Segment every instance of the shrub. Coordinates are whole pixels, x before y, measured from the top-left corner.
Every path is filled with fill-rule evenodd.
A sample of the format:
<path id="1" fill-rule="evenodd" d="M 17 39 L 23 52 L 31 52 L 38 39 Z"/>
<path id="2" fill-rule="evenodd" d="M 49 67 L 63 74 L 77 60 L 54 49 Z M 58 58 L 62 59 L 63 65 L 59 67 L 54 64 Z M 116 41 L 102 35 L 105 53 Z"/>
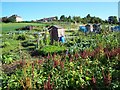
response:
<path id="1" fill-rule="evenodd" d="M 8 64 L 12 62 L 13 60 L 12 56 L 13 58 L 13 56 L 8 54 L 4 54 L 3 56 L 2 54 L 2 63 Z"/>
<path id="2" fill-rule="evenodd" d="M 35 46 L 35 44 L 33 42 L 25 41 L 26 42 L 22 42 L 22 46 L 25 47 L 31 46 Z"/>
<path id="3" fill-rule="evenodd" d="M 3 47 L 10 46 L 10 43 L 8 42 L 4 42 Z"/>
<path id="4" fill-rule="evenodd" d="M 63 46 L 59 46 L 47 45 L 46 47 L 45 45 L 42 49 L 38 50 L 38 51 L 40 55 L 47 55 L 49 52 L 50 54 L 57 53 L 59 54 L 65 51 L 67 49 Z"/>
<path id="5" fill-rule="evenodd" d="M 26 40 L 26 36 L 22 34 L 23 35 L 19 35 L 17 38 L 17 40 Z"/>

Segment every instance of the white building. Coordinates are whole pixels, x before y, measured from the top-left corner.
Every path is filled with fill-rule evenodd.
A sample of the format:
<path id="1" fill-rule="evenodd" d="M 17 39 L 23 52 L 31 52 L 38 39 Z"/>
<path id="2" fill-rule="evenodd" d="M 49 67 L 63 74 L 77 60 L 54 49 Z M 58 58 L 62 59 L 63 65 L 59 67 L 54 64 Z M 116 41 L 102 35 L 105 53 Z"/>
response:
<path id="1" fill-rule="evenodd" d="M 11 19 L 15 21 L 15 22 L 19 22 L 23 21 L 22 17 L 21 17 L 17 15 L 13 15 L 8 18 Z"/>
<path id="2" fill-rule="evenodd" d="M 16 16 L 16 22 L 20 22 L 24 20 L 19 16 Z"/>

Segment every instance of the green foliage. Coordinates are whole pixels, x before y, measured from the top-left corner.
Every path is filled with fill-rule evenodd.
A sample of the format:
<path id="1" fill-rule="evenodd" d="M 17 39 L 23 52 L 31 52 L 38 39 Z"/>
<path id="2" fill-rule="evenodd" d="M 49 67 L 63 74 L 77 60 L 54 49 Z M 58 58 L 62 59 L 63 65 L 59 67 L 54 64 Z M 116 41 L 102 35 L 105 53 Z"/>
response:
<path id="1" fill-rule="evenodd" d="M 3 47 L 2 48 L 2 53 L 14 51 L 13 50 L 15 51 L 18 47 L 19 45 L 19 41 L 18 40 L 8 39 L 2 42 Z"/>
<path id="2" fill-rule="evenodd" d="M 13 62 L 13 60 L 11 56 L 9 55 L 5 56 L 3 56 L 3 61 L 2 59 L 3 63 L 7 64 L 11 64 L 9 63 Z"/>
<path id="3" fill-rule="evenodd" d="M 118 22 L 117 17 L 115 16 L 109 16 L 108 18 L 108 22 L 111 24 L 117 24 Z"/>
<path id="4" fill-rule="evenodd" d="M 55 46 L 51 45 L 47 45 L 45 46 L 41 49 L 39 51 L 40 54 L 43 55 L 48 55 L 50 52 L 50 54 L 57 53 L 61 53 L 65 51 L 67 49 L 63 46 Z"/>
<path id="5" fill-rule="evenodd" d="M 22 34 L 18 36 L 17 39 L 18 40 L 26 40 L 26 36 L 23 34 Z"/>
<path id="6" fill-rule="evenodd" d="M 100 34 L 88 34 L 86 37 L 83 33 L 73 32 L 75 31 L 70 31 L 71 35 L 75 35 L 71 38 L 68 38 L 64 44 L 61 44 L 57 42 L 56 41 L 54 45 L 49 45 L 50 40 L 48 36 L 48 41 L 46 41 L 46 46 L 41 38 L 40 43 L 40 49 L 38 50 L 39 54 L 39 56 L 30 58 L 29 53 L 35 50 L 35 46 L 36 42 L 32 39 L 36 39 L 37 37 L 33 38 L 32 32 L 26 33 L 26 36 L 25 34 L 21 34 L 15 35 L 15 38 L 9 38 L 9 35 L 4 35 L 2 45 L 5 47 L 1 47 L 3 51 L 2 56 L 2 63 L 4 63 L 5 70 L 3 67 L 3 69 L 2 78 L 0 75 L 0 79 L 4 82 L 2 82 L 2 89 L 4 90 L 8 89 L 10 90 L 16 88 L 20 89 L 21 90 L 29 89 L 33 88 L 37 90 L 42 90 L 48 87 L 48 90 L 50 90 L 50 86 L 53 90 L 84 90 L 82 89 L 89 90 L 93 90 L 97 88 L 98 90 L 102 89 L 109 90 L 116 90 L 120 88 L 119 76 L 120 72 L 119 73 L 120 55 L 119 49 L 120 45 L 120 32 L 109 32 L 104 26 L 102 33 Z M 15 40 L 16 36 L 23 36 L 21 35 L 25 36 L 26 40 L 27 41 L 19 40 Z M 63 23 L 62 23 L 64 27 L 68 27 L 70 25 Z M 26 50 L 25 49 L 27 48 L 31 49 L 30 52 Z M 22 54 L 19 53 L 20 48 L 22 50 Z M 15 63 L 15 60 L 20 60 L 18 59 L 22 59 L 22 61 L 16 61 Z M 7 67 L 9 72 L 5 72 L 5 71 Z M 21 44 L 24 46 L 24 51 L 23 49 L 22 49 Z M 88 15 L 87 17 L 88 19 L 92 16 Z M 70 26 L 74 27 L 76 26 L 72 25 Z M 66 48 L 68 52 L 66 52 L 65 54 Z M 42 57 L 43 54 L 43 56 L 48 56 L 46 57 Z M 107 51 L 105 53 L 105 50 L 109 50 Z M 50 84 L 48 85 L 46 87 L 46 84 Z M 87 19 L 85 19 L 86 21 L 87 23 Z M 9 65 L 10 63 L 10 67 L 8 67 Z M 21 24 L 23 23 L 18 23 Z M 18 67 L 15 66 L 20 66 Z M 12 69 L 15 68 L 14 70 Z"/>
<path id="7" fill-rule="evenodd" d="M 53 57 L 50 53 L 47 57 L 48 58 L 43 58 L 39 60 L 29 61 L 31 60 L 25 60 L 19 63 L 23 66 L 19 69 L 18 69 L 12 74 L 11 75 L 3 74 L 3 76 L 2 80 L 4 81 L 3 84 L 3 88 L 11 88 L 15 85 L 16 88 L 28 88 L 41 89 L 45 89 L 45 86 L 46 82 L 50 84 L 48 85 L 47 83 L 46 88 L 50 88 L 50 85 L 53 90 L 63 89 L 67 90 L 74 89 L 76 90 L 81 89 L 85 89 L 90 90 L 95 88 L 99 89 L 103 88 L 104 89 L 119 89 L 120 82 L 119 81 L 119 70 L 116 69 L 116 65 L 118 65 L 119 59 L 115 59 L 118 57 L 116 56 L 112 56 L 114 57 L 110 59 L 112 60 L 107 59 L 104 55 L 105 53 L 101 52 L 102 48 L 101 47 L 100 52 L 98 55 L 96 53 L 96 57 L 92 58 L 87 57 L 86 59 L 81 58 L 80 53 L 70 54 L 72 56 L 66 55 L 58 55 L 54 54 Z M 103 62 L 104 60 L 104 64 Z"/>
<path id="8" fill-rule="evenodd" d="M 26 42 L 22 42 L 22 46 L 25 47 L 31 46 L 35 46 L 35 44 L 34 43 L 29 41 L 24 41 Z"/>
<path id="9" fill-rule="evenodd" d="M 3 45 L 3 47 L 10 46 L 10 43 L 8 42 L 4 42 Z"/>
<path id="10" fill-rule="evenodd" d="M 82 24 L 91 23 L 103 23 L 103 20 L 101 18 L 93 16 L 95 17 L 92 17 L 89 13 L 86 17 L 82 18 L 80 16 L 76 16 L 70 17 L 72 16 L 66 17 L 65 15 L 61 15 L 60 20 L 60 21 L 67 22 L 72 22 L 76 24 L 77 23 L 84 23 Z"/>
<path id="11" fill-rule="evenodd" d="M 15 53 L 10 52 L 8 53 L 3 53 L 2 56 L 2 63 L 5 64 L 9 64 L 16 60 L 17 60 L 21 57 Z"/>

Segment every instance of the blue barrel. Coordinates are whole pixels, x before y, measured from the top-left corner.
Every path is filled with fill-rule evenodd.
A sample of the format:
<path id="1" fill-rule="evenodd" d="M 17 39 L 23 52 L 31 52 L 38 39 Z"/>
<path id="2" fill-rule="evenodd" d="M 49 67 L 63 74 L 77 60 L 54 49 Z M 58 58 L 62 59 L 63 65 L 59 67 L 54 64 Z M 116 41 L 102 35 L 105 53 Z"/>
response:
<path id="1" fill-rule="evenodd" d="M 85 33 L 88 31 L 86 27 L 84 26 L 80 26 L 79 30 L 80 28 L 80 32 L 81 31 Z"/>
<path id="2" fill-rule="evenodd" d="M 64 43 L 65 41 L 65 39 L 62 35 L 61 40 L 61 42 Z"/>

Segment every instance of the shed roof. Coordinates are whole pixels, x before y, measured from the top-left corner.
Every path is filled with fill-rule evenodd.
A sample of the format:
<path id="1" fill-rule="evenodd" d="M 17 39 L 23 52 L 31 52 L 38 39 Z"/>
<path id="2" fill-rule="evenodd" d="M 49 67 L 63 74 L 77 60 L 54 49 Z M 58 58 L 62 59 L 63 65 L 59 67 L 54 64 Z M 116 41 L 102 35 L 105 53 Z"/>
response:
<path id="1" fill-rule="evenodd" d="M 53 25 L 47 29 L 50 30 L 54 27 L 58 29 L 63 29 L 61 26 L 57 25 Z"/>
<path id="2" fill-rule="evenodd" d="M 59 29 L 63 29 L 61 26 L 57 25 L 53 25 L 53 27 L 55 27 Z"/>

